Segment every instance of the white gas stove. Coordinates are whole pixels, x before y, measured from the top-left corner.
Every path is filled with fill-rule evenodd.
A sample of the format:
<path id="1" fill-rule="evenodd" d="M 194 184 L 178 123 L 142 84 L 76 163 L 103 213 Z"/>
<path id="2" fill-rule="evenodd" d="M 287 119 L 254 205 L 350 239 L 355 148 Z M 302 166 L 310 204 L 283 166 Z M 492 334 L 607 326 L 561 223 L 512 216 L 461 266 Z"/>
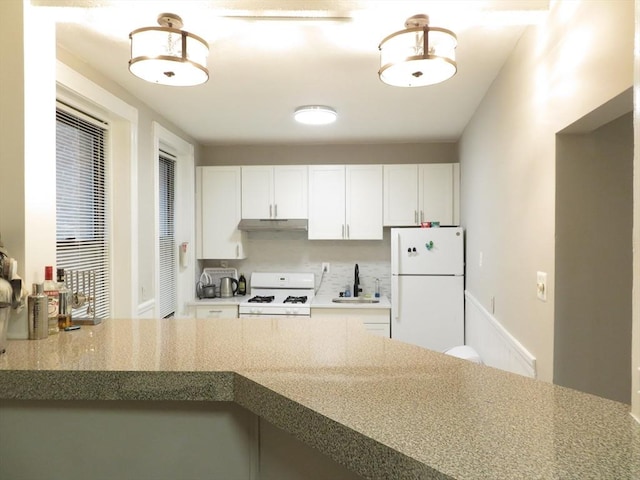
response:
<path id="1" fill-rule="evenodd" d="M 256 272 L 251 274 L 250 287 L 250 298 L 239 304 L 239 317 L 274 316 L 310 316 L 310 305 L 314 295 L 315 278 L 313 273 L 268 273 Z"/>

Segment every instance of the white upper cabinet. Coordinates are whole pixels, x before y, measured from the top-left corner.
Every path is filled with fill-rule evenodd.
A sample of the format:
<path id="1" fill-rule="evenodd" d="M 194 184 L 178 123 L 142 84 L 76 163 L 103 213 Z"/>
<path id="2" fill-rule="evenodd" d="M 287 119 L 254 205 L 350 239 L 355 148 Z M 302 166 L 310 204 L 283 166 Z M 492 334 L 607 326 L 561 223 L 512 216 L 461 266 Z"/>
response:
<path id="1" fill-rule="evenodd" d="M 384 226 L 414 226 L 424 222 L 438 221 L 442 226 L 459 225 L 459 164 L 405 164 L 401 165 L 384 165 Z"/>
<path id="2" fill-rule="evenodd" d="M 197 248 L 196 253 L 198 259 L 241 259 L 246 258 L 245 243 L 245 233 L 236 229 L 241 218 L 241 167 L 196 167 L 196 226 Z"/>
<path id="3" fill-rule="evenodd" d="M 382 212 L 383 208 L 383 170 L 382 165 L 346 165 L 346 212 L 345 216 L 346 226 L 346 238 L 353 240 L 374 239 L 383 239 Z"/>
<path id="4" fill-rule="evenodd" d="M 350 239 L 354 240 L 379 239 L 383 238 L 382 217 L 382 165 L 311 165 L 309 169 L 309 216 L 308 239 Z"/>
<path id="5" fill-rule="evenodd" d="M 419 213 L 418 210 L 418 165 L 401 165 L 384 165 L 384 226 L 414 226 L 418 224 Z"/>
<path id="6" fill-rule="evenodd" d="M 299 165 L 288 165 L 284 166 L 242 166 L 242 218 L 249 219 L 303 219 L 308 217 L 307 200 L 308 196 L 307 189 L 308 182 L 307 166 Z"/>

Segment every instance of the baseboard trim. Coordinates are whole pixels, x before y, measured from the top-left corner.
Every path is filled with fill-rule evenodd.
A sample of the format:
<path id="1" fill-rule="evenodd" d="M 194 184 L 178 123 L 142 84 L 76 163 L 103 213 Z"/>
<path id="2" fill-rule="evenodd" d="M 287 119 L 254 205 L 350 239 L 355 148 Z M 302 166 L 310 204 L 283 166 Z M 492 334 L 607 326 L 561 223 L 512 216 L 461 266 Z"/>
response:
<path id="1" fill-rule="evenodd" d="M 144 302 L 139 304 L 137 310 L 137 314 L 138 318 L 153 318 L 155 310 L 155 299 L 152 298 Z"/>

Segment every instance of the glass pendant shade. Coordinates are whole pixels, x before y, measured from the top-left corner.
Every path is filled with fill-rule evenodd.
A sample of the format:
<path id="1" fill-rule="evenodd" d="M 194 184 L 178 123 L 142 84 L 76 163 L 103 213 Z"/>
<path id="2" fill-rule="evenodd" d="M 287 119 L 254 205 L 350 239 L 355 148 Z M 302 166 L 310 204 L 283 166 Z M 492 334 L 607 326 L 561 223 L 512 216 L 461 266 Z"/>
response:
<path id="1" fill-rule="evenodd" d="M 148 27 L 137 29 L 130 33 L 131 47 L 131 59 L 129 63 L 129 68 L 132 73 L 142 79 L 154 83 L 173 86 L 191 86 L 205 83 L 209 76 L 206 64 L 209 51 L 208 43 L 194 34 L 178 29 L 183 25 L 179 17 L 163 14 L 158 19 L 159 27 Z"/>
<path id="2" fill-rule="evenodd" d="M 393 86 L 410 87 L 433 85 L 444 81 L 452 77 L 457 71 L 457 65 L 455 59 L 455 51 L 457 44 L 457 38 L 452 31 L 441 28 L 428 26 L 428 18 L 425 14 L 409 18 L 405 24 L 408 28 L 390 35 L 383 40 L 379 46 L 381 66 L 379 72 L 379 77 L 383 82 Z"/>

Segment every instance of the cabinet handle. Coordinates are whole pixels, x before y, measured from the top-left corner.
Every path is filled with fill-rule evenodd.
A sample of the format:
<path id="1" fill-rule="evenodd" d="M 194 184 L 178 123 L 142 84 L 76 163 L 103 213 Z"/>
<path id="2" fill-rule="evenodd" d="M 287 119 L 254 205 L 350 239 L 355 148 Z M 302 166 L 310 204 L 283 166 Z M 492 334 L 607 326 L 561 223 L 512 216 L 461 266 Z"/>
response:
<path id="1" fill-rule="evenodd" d="M 424 222 L 424 213 L 421 209 L 420 214 L 420 222 Z"/>
<path id="2" fill-rule="evenodd" d="M 218 313 L 222 313 L 222 310 L 209 310 L 208 312 L 209 314 Z"/>
<path id="3" fill-rule="evenodd" d="M 342 224 L 342 237 L 344 240 L 345 236 L 345 226 L 346 225 Z"/>
<path id="4" fill-rule="evenodd" d="M 236 245 L 236 258 L 239 258 L 239 245 Z"/>
<path id="5" fill-rule="evenodd" d="M 414 212 L 414 223 L 417 224 L 418 224 L 418 212 L 416 209 Z"/>
<path id="6" fill-rule="evenodd" d="M 347 239 L 350 238 L 349 224 L 347 224 L 346 228 L 347 233 L 346 237 L 347 235 Z"/>
<path id="7" fill-rule="evenodd" d="M 273 218 L 272 211 L 273 207 L 270 203 L 269 208 L 269 218 Z"/>
<path id="8" fill-rule="evenodd" d="M 278 217 L 277 208 L 277 204 L 274 204 L 274 218 L 277 218 Z"/>

